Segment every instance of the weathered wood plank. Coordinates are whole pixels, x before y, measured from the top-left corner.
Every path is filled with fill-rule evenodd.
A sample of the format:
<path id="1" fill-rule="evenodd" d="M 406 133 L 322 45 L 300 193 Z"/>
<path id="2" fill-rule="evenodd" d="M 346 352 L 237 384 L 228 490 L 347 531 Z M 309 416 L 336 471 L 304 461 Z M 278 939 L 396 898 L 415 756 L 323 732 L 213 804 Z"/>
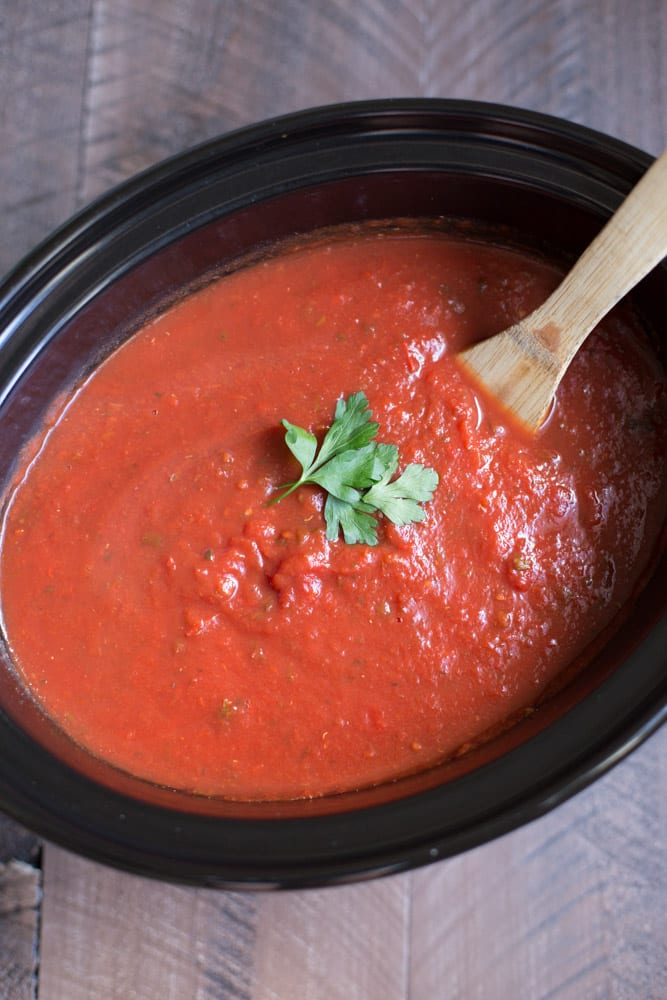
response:
<path id="1" fill-rule="evenodd" d="M 0 813 L 0 864 L 14 860 L 36 863 L 39 855 L 40 843 L 37 837 L 31 832 Z"/>
<path id="2" fill-rule="evenodd" d="M 407 932 L 410 876 L 334 889 L 260 895 L 222 892 L 175 887 L 116 872 L 49 845 L 45 853 L 39 1000 L 83 1000 L 95 995 L 110 1000 L 169 998 L 276 1000 L 325 996 L 334 1000 L 404 1000 L 407 971 Z"/>
<path id="3" fill-rule="evenodd" d="M 1 213 L 0 272 L 7 268 L 72 213 L 75 207 L 79 164 L 81 122 L 87 59 L 87 41 L 92 0 L 26 0 L 19 4 L 5 3 L 0 14 L 0 92 L 3 98 L 0 113 L 0 197 Z"/>
<path id="4" fill-rule="evenodd" d="M 411 891 L 411 876 L 406 874 L 371 883 L 275 895 L 260 900 L 252 1000 L 309 1000 L 318 996 L 330 1000 L 405 1000 L 408 971 L 408 927 Z"/>
<path id="5" fill-rule="evenodd" d="M 420 5 L 376 1 L 366 4 L 348 2 L 303 4 L 300 0 L 286 0 L 279 4 L 212 3 L 208 0 L 156 3 L 151 0 L 97 0 L 91 39 L 91 76 L 87 101 L 85 153 L 80 196 L 86 200 L 132 173 L 172 153 L 240 125 L 310 105 L 371 96 L 417 92 L 420 41 L 423 33 L 419 18 Z"/>
<path id="6" fill-rule="evenodd" d="M 278 5 L 219 3 L 203 0 L 157 4 L 151 0 L 96 0 L 90 39 L 90 80 L 84 121 L 85 137 L 78 196 L 85 201 L 133 173 L 174 152 L 240 125 L 308 105 L 370 97 L 427 95 L 501 101 L 564 116 L 607 131 L 658 153 L 667 125 L 656 128 L 655 110 L 664 90 L 663 44 L 667 35 L 667 6 L 659 0 L 641 0 L 632 6 L 620 0 L 583 4 L 573 0 L 557 4 L 490 0 L 478 5 L 459 0 L 442 5 L 393 3 L 381 0 L 368 3 L 305 4 L 291 0 Z"/>
<path id="7" fill-rule="evenodd" d="M 638 752 L 632 755 L 607 778 L 590 789 L 590 798 L 594 806 L 589 822 L 582 829 L 594 849 L 603 878 L 600 902 L 604 940 L 605 962 L 613 996 L 622 1000 L 638 997 L 657 1000 L 667 997 L 667 729 L 663 728 Z"/>
<path id="8" fill-rule="evenodd" d="M 427 4 L 419 58 L 421 68 L 419 92 L 428 96 L 449 97 L 500 102 L 561 116 L 609 133 L 658 154 L 667 142 L 667 109 L 664 104 L 666 70 L 664 56 L 667 39 L 667 5 L 661 0 L 589 0 L 562 0 L 558 3 L 494 0 L 471 4 L 458 0 L 445 4 Z"/>
<path id="9" fill-rule="evenodd" d="M 23 862 L 13 861 L 7 864 L 0 864 L 0 1000 L 34 1000 L 37 978 L 37 933 L 39 914 L 41 871 Z"/>
<path id="10" fill-rule="evenodd" d="M 412 909 L 410 996 L 414 998 L 445 996 L 450 1000 L 484 997 L 520 1000 L 595 1000 L 610 997 L 656 1000 L 667 995 L 667 937 L 664 917 L 667 900 L 667 838 L 664 821 L 666 785 L 667 732 L 663 731 L 596 785 L 542 819 L 499 840 L 430 869 L 415 873 Z"/>
<path id="11" fill-rule="evenodd" d="M 255 935 L 257 901 L 255 896 L 175 887 L 112 870 L 51 846 L 45 853 L 39 993 L 39 1000 L 88 1000 L 92 997 L 108 1000 L 142 1000 L 222 997 L 249 998 Z"/>

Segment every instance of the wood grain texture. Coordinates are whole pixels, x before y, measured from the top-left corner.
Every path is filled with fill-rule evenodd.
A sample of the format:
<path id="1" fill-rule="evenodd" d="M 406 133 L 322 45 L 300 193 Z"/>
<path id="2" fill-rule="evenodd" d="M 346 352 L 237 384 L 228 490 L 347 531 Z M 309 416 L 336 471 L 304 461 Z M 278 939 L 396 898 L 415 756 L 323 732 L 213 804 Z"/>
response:
<path id="1" fill-rule="evenodd" d="M 605 130 L 656 153 L 667 143 L 667 114 L 661 104 L 667 24 L 667 5 L 660 0 L 561 0 L 557 3 L 497 0 L 422 0 L 410 4 L 379 0 L 361 4 L 346 0 L 305 4 L 298 0 L 215 3 L 211 0 L 158 3 L 153 0 L 95 0 L 90 43 L 90 73 L 83 124 L 83 158 L 78 196 L 84 202 L 118 181 L 164 157 L 231 128 L 310 105 L 372 97 L 425 95 L 499 101 L 556 114 Z"/>
<path id="2" fill-rule="evenodd" d="M 87 38 L 92 0 L 29 0 L 15 5 L 3 0 L 0 16 L 0 135 L 0 189 L 2 193 L 2 238 L 0 242 L 0 271 L 8 267 L 72 213 L 76 204 L 76 191 L 79 171 L 80 125 L 84 94 Z"/>
<path id="3" fill-rule="evenodd" d="M 509 104 L 561 116 L 609 133 L 657 154 L 664 148 L 667 137 L 667 110 L 664 104 L 665 52 L 667 36 L 667 5 L 661 0 L 558 0 L 554 3 L 498 0 L 462 0 L 441 4 L 433 0 L 423 18 L 429 34 L 420 91 L 429 96 L 471 98 Z"/>
<path id="4" fill-rule="evenodd" d="M 0 863 L 17 860 L 38 864 L 39 860 L 40 843 L 34 834 L 17 823 L 0 814 Z"/>
<path id="5" fill-rule="evenodd" d="M 13 861 L 5 865 L 0 863 L 0 1000 L 33 1000 L 36 994 L 37 976 L 37 931 L 41 893 L 41 871 L 23 862 Z"/>
<path id="6" fill-rule="evenodd" d="M 231 997 L 244 1000 L 250 993 L 257 902 L 255 896 L 175 887 L 116 872 L 51 846 L 45 856 L 40 961 L 39 1000 L 156 1000 L 202 1000 L 206 998 Z"/>
<path id="7" fill-rule="evenodd" d="M 557 114 L 608 132 L 657 154 L 667 143 L 667 4 L 662 0 L 319 0 L 24 0 L 0 0 L 0 182 L 0 268 L 8 266 L 75 208 L 111 185 L 162 158 L 231 128 L 310 105 L 371 97 L 424 95 L 498 101 Z M 414 873 L 365 885 L 279 896 L 242 896 L 149 883 L 45 846 L 39 1000 L 96 1000 L 172 998 L 261 1000 L 340 997 L 489 1000 L 663 1000 L 667 997 L 666 858 L 667 733 L 660 733 L 600 782 L 544 819 L 467 855 Z M 9 1000 L 24 1000 L 21 983 L 33 983 L 34 951 L 0 925 L 0 984 L 16 971 Z M 31 905 L 7 916 L 25 921 L 35 935 L 36 911 Z M 35 873 L 19 869 L 27 892 Z M 6 825 L 17 846 L 23 831 Z"/>
<path id="8" fill-rule="evenodd" d="M 273 895 L 259 900 L 252 1000 L 309 1000 L 321 997 L 327 1000 L 405 1000 L 409 967 L 408 934 L 411 892 L 411 874 L 406 874 L 373 883 Z"/>
<path id="9" fill-rule="evenodd" d="M 409 875 L 370 884 L 286 894 L 243 894 L 175 887 L 116 872 L 51 846 L 45 853 L 39 1000 L 87 1000 L 98 997 L 104 1000 L 154 1000 L 157 996 L 166 1000 L 220 1000 L 274 1000 L 325 997 L 329 1000 L 404 999 L 408 968 L 406 950 L 409 907 Z"/>
<path id="10" fill-rule="evenodd" d="M 664 819 L 667 796 L 667 732 L 661 730 L 640 750 L 591 788 L 539 820 L 499 840 L 444 863 L 413 874 L 410 1000 L 433 997 L 461 1000 L 510 997 L 514 1000 L 663 1000 L 667 995 L 667 934 L 664 917 L 667 900 L 667 837 Z"/>
<path id="11" fill-rule="evenodd" d="M 403 39 L 419 36 L 420 24 L 408 5 L 299 2 L 213 3 L 207 0 L 159 4 L 148 0 L 101 0 L 95 4 L 91 45 L 91 71 L 85 122 L 85 159 L 81 197 L 86 200 L 134 172 L 185 147 L 235 127 L 311 104 L 396 92 L 416 92 L 416 75 L 412 65 L 418 57 L 418 46 L 413 40 L 408 56 L 403 51 Z M 397 16 L 389 16 L 392 5 Z"/>

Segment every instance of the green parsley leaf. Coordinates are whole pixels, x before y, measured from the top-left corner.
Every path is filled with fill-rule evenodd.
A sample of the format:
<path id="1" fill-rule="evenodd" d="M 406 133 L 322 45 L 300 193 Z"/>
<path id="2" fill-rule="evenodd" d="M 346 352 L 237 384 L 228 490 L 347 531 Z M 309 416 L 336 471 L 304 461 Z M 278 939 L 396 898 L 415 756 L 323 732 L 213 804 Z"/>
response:
<path id="1" fill-rule="evenodd" d="M 373 507 L 366 507 L 361 501 L 353 504 L 342 501 L 330 494 L 327 498 L 325 505 L 326 536 L 331 542 L 338 539 L 340 530 L 342 530 L 345 542 L 349 544 L 364 543 L 373 546 L 377 544 L 377 521 L 372 515 Z"/>
<path id="2" fill-rule="evenodd" d="M 383 473 L 385 468 L 378 454 L 378 447 L 374 442 L 356 450 L 350 449 L 334 456 L 310 477 L 312 481 L 323 487 L 326 491 L 341 500 L 353 503 L 359 500 L 361 496 L 360 491 L 373 485 Z"/>
<path id="3" fill-rule="evenodd" d="M 402 475 L 392 482 L 386 477 L 373 485 L 364 495 L 364 501 L 378 510 L 396 525 L 403 525 L 424 520 L 425 512 L 419 504 L 431 501 L 438 482 L 438 475 L 434 470 L 415 463 L 407 466 Z"/>
<path id="4" fill-rule="evenodd" d="M 317 440 L 313 434 L 285 419 L 281 421 L 287 431 L 285 438 L 287 446 L 302 466 L 302 474 L 299 479 L 282 487 L 284 492 L 269 503 L 276 503 L 305 483 L 318 481 L 314 478 L 315 472 L 342 452 L 359 450 L 371 442 L 377 433 L 379 425 L 372 422 L 367 398 L 362 391 L 349 396 L 347 401 L 341 398 L 336 405 L 334 422 L 323 440 L 316 458 Z"/>
<path id="5" fill-rule="evenodd" d="M 367 398 L 363 392 L 358 392 L 349 396 L 347 401 L 341 398 L 337 401 L 334 417 L 334 422 L 323 440 L 317 464 L 322 464 L 341 452 L 363 448 L 375 438 L 379 429 L 379 425 L 371 421 L 371 414 Z"/>
<path id="6" fill-rule="evenodd" d="M 317 440 L 315 436 L 299 426 L 292 424 L 286 420 L 282 420 L 283 425 L 287 430 L 285 437 L 285 441 L 288 447 L 294 456 L 304 468 L 309 467 L 312 462 L 317 450 Z"/>
<path id="7" fill-rule="evenodd" d="M 399 463 L 397 446 L 373 441 L 380 426 L 372 420 L 368 402 L 364 392 L 357 392 L 336 404 L 333 424 L 326 434 L 318 451 L 316 437 L 305 429 L 284 420 L 286 444 L 302 467 L 301 477 L 281 487 L 282 492 L 271 500 L 270 504 L 278 502 L 300 486 L 309 483 L 321 486 L 328 494 L 324 510 L 328 539 L 336 540 L 342 530 L 345 542 L 377 545 L 377 523 L 375 515 L 379 512 L 397 525 L 423 521 L 425 513 L 420 504 L 431 500 L 439 477 L 434 470 L 415 463 L 409 465 L 397 479 L 392 480 Z"/>

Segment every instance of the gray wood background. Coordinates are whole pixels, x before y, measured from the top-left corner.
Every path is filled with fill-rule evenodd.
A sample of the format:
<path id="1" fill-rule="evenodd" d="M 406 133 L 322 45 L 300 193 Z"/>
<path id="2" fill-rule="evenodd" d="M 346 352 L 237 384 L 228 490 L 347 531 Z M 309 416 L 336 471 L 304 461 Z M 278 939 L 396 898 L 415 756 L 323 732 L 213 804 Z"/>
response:
<path id="1" fill-rule="evenodd" d="M 548 816 L 500 840 L 438 866 L 364 885 L 280 895 L 250 896 L 171 887 L 115 872 L 43 844 L 10 821 L 0 819 L 0 1000 L 111 1000 L 185 998 L 442 1000 L 664 1000 L 667 996 L 666 864 L 667 732 L 661 732 L 598 783 Z M 446 96 L 498 101 L 560 115 L 606 131 L 656 154 L 667 145 L 667 0 L 167 0 L 0 0 L 0 268 L 4 270 L 79 206 L 121 179 L 171 153 L 245 123 L 315 104 L 382 96 Z"/>

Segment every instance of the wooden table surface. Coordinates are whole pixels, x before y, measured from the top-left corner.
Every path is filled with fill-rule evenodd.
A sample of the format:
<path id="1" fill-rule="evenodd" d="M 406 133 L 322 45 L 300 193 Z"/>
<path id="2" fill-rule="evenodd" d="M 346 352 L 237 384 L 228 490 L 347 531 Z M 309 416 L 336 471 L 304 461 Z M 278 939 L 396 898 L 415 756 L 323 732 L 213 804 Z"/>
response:
<path id="1" fill-rule="evenodd" d="M 0 1000 L 111 1000 L 185 998 L 424 1000 L 667 999 L 667 731 L 661 731 L 597 784 L 535 823 L 465 855 L 406 875 L 335 889 L 254 895 L 175 887 L 116 872 L 38 841 L 9 820 L 0 820 Z M 447 96 L 499 101 L 563 116 L 611 133 L 656 155 L 667 143 L 667 0 L 304 0 L 0 0 L 0 266 L 4 269 L 78 207 L 122 178 L 176 151 L 245 123 L 315 104 L 382 96 Z"/>

